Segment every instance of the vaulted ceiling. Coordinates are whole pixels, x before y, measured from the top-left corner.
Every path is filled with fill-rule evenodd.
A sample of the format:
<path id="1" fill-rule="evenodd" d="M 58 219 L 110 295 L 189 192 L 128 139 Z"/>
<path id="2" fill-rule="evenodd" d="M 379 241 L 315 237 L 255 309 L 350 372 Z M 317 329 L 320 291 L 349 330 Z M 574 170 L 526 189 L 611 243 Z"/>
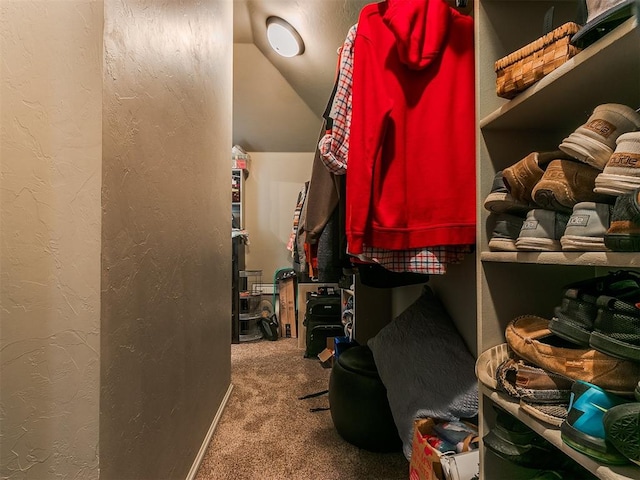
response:
<path id="1" fill-rule="evenodd" d="M 338 58 L 337 49 L 341 46 L 350 27 L 357 22 L 361 7 L 372 2 L 359 0 L 234 0 L 234 120 L 233 142 L 241 145 L 249 151 L 313 151 L 322 125 L 321 118 L 333 86 Z M 295 27 L 305 42 L 305 50 L 302 55 L 290 58 L 281 57 L 269 47 L 266 36 L 266 19 L 271 15 L 279 16 Z"/>

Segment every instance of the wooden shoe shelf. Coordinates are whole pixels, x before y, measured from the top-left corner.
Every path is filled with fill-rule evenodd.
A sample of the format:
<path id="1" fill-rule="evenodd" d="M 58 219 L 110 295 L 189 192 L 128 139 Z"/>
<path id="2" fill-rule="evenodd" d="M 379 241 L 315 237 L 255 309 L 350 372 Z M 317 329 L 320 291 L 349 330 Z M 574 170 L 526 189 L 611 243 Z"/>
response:
<path id="1" fill-rule="evenodd" d="M 568 252 L 489 252 L 488 245 L 494 219 L 481 205 L 489 193 L 496 172 L 510 166 L 533 151 L 556 150 L 561 141 L 585 121 L 596 106 L 605 103 L 620 103 L 636 108 L 640 107 L 640 27 L 635 16 L 572 58 L 525 91 L 508 101 L 496 95 L 494 62 L 539 37 L 545 12 L 553 5 L 556 25 L 575 20 L 577 1 L 500 1 L 480 0 L 475 3 L 474 16 L 476 24 L 477 106 L 479 120 L 478 141 L 478 230 L 477 281 L 478 353 L 504 342 L 504 331 L 508 322 L 519 315 L 534 314 L 549 319 L 560 300 L 562 286 L 570 282 L 606 273 L 615 268 L 640 268 L 640 253 Z M 597 478 L 615 480 L 640 479 L 640 466 L 606 466 L 564 445 L 557 428 L 547 426 L 521 411 L 516 403 L 508 397 L 480 385 L 480 429 L 483 436 L 495 425 L 494 405 L 499 405 L 528 425 Z M 481 452 L 481 480 L 532 478 L 532 471 L 508 463 L 482 447 Z"/>

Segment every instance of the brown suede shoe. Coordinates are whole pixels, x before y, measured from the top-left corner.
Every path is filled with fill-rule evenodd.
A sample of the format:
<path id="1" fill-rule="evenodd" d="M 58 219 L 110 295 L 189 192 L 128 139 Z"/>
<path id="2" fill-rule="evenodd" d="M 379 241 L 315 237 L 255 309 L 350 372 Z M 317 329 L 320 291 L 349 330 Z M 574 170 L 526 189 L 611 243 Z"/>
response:
<path id="1" fill-rule="evenodd" d="M 544 174 L 544 170 L 549 162 L 556 159 L 571 158 L 560 150 L 551 152 L 532 152 L 524 158 L 513 165 L 504 169 L 502 173 L 505 186 L 509 192 L 516 201 L 529 204 L 533 204 L 532 191 Z"/>
<path id="2" fill-rule="evenodd" d="M 613 203 L 616 197 L 594 193 L 595 180 L 601 171 L 587 164 L 572 160 L 556 159 L 549 163 L 542 177 L 533 189 L 532 194 L 534 201 L 543 208 L 570 213 L 575 205 L 580 202 Z"/>
<path id="3" fill-rule="evenodd" d="M 548 328 L 549 320 L 531 315 L 524 315 L 512 320 L 507 326 L 505 333 L 507 344 L 517 355 L 541 368 L 574 380 L 582 380 L 597 385 L 606 390 L 619 395 L 632 396 L 635 388 L 640 378 L 640 363 L 615 358 L 590 348 L 581 348 L 554 335 Z"/>

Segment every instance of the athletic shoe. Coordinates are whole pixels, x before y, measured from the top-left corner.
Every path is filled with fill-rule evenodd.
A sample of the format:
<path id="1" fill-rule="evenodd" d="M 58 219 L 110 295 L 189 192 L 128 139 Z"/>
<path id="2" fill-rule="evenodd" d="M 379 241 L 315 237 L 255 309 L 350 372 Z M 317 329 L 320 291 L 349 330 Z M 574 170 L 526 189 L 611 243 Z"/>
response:
<path id="1" fill-rule="evenodd" d="M 623 455 L 609 442 L 605 438 L 603 419 L 605 413 L 609 408 L 629 402 L 608 392 L 597 386 L 583 381 L 576 381 L 573 386 L 567 419 L 561 426 L 561 437 L 564 443 L 578 451 L 603 463 L 617 465 L 628 463 L 628 459 Z"/>
<path id="2" fill-rule="evenodd" d="M 566 477 L 561 473 L 556 471 L 548 470 L 544 470 L 546 471 L 541 471 L 537 473 L 532 477 L 528 480 L 566 480 Z"/>
<path id="3" fill-rule="evenodd" d="M 569 215 L 561 212 L 539 209 L 535 209 L 528 212 L 527 217 L 523 224 L 519 235 L 515 245 L 518 250 L 529 251 L 561 251 L 561 246 L 560 240 L 564 233 L 569 219 Z"/>
<path id="4" fill-rule="evenodd" d="M 599 351 L 615 357 L 640 362 L 640 295 L 636 295 L 635 298 L 626 298 L 625 300 L 603 295 L 598 298 L 597 302 L 599 309 L 589 341 L 590 346 Z"/>
<path id="5" fill-rule="evenodd" d="M 604 415 L 603 420 L 605 432 L 605 438 L 614 445 L 616 449 L 633 462 L 640 465 L 640 403 L 633 402 L 611 407 Z"/>
<path id="6" fill-rule="evenodd" d="M 640 251 L 640 187 L 630 193 L 619 196 L 616 200 L 612 213 L 610 226 L 605 234 L 604 239 L 606 247 L 614 251 Z"/>
<path id="7" fill-rule="evenodd" d="M 484 446 L 497 455 L 518 465 L 530 468 L 561 468 L 567 464 L 567 458 L 562 454 L 546 440 L 516 418 L 497 408 L 496 425 L 482 438 Z"/>
<path id="8" fill-rule="evenodd" d="M 563 141 L 559 148 L 567 154 L 602 171 L 616 147 L 616 141 L 618 137 L 625 133 L 640 129 L 640 114 L 630 107 L 625 105 L 609 103 L 597 106 L 585 124 L 581 126 L 573 133 Z"/>
<path id="9" fill-rule="evenodd" d="M 609 204 L 590 202 L 581 202 L 574 206 L 572 215 L 569 219 L 564 233 L 560 240 L 563 251 L 607 251 L 604 241 L 604 236 L 610 225 L 610 219 L 613 206 Z"/>
<path id="10" fill-rule="evenodd" d="M 603 171 L 596 177 L 594 191 L 598 193 L 618 196 L 624 194 L 628 193 L 640 187 L 640 131 L 624 133 L 616 141 L 617 146 L 614 152 L 609 159 Z"/>
<path id="11" fill-rule="evenodd" d="M 522 399 L 520 401 L 520 407 L 523 411 L 536 419 L 553 426 L 558 427 L 566 420 L 568 413 L 568 403 L 548 404 L 536 403 L 528 402 Z"/>
<path id="12" fill-rule="evenodd" d="M 518 215 L 525 215 L 527 211 L 533 208 L 533 204 L 523 202 L 516 200 L 506 188 L 502 171 L 498 171 L 494 177 L 490 194 L 486 198 L 483 204 L 484 208 L 489 211 L 496 214 L 507 213 Z"/>
<path id="13" fill-rule="evenodd" d="M 598 308 L 597 301 L 599 296 L 606 295 L 618 298 L 626 298 L 640 295 L 640 275 L 628 271 L 621 270 L 605 275 L 576 282 L 565 286 L 561 303 L 554 311 L 554 316 L 549 323 L 549 329 L 556 335 L 579 345 L 589 346 L 591 333 L 594 329 L 594 323 L 598 314 Z"/>
<path id="14" fill-rule="evenodd" d="M 517 251 L 516 243 L 524 221 L 524 219 L 520 217 L 505 213 L 497 215 L 495 225 L 492 232 L 491 238 L 488 243 L 488 247 L 490 251 Z"/>

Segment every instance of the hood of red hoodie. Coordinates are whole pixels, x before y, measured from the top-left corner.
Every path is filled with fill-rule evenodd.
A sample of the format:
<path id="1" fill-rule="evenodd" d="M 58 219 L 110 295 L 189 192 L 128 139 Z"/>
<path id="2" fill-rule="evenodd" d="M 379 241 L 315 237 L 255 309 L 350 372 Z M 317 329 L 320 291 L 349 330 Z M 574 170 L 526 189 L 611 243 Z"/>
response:
<path id="1" fill-rule="evenodd" d="M 439 57 L 444 49 L 451 17 L 451 10 L 444 0 L 387 0 L 387 8 L 383 15 L 383 21 L 396 37 L 396 43 L 400 59 L 408 68 L 416 70 L 423 70 Z"/>

